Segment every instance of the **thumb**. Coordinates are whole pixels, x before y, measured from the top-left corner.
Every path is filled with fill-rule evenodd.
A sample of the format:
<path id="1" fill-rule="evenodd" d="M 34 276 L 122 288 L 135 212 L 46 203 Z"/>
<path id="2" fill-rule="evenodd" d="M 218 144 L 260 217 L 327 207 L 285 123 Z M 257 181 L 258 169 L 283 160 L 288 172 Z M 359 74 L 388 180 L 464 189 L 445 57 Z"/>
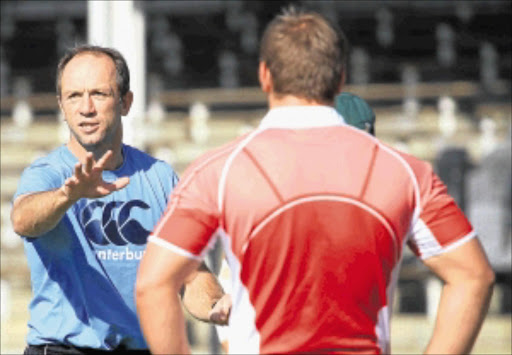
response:
<path id="1" fill-rule="evenodd" d="M 231 307 L 231 296 L 228 294 L 226 294 L 216 303 L 209 313 L 209 318 L 213 323 L 217 324 L 224 325 L 228 324 Z"/>
<path id="2" fill-rule="evenodd" d="M 122 189 L 128 185 L 130 181 L 129 177 L 123 177 L 118 179 L 111 183 L 104 183 L 101 187 L 102 193 L 107 194 L 111 193 L 118 190 Z"/>
<path id="3" fill-rule="evenodd" d="M 122 177 L 113 182 L 113 183 L 117 190 L 121 189 L 125 187 L 129 184 L 130 180 L 130 178 L 128 177 Z"/>

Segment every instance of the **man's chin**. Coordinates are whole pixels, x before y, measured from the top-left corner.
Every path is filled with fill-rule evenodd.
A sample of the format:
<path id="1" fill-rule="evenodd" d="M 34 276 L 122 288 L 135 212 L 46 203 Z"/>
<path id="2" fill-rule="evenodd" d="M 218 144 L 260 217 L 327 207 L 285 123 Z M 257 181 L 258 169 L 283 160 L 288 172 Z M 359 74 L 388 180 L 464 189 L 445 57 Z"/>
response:
<path id="1" fill-rule="evenodd" d="M 101 141 L 93 140 L 90 140 L 86 141 L 80 141 L 80 143 L 84 148 L 85 150 L 90 151 L 95 151 L 99 149 L 102 145 L 100 142 Z"/>
<path id="2" fill-rule="evenodd" d="M 95 136 L 89 135 L 91 136 L 81 136 L 79 137 L 75 136 L 75 137 L 78 142 L 85 150 L 93 152 L 96 151 L 101 150 L 102 147 L 109 146 L 109 141 L 110 141 L 109 137 L 108 137 L 104 135 L 93 135 Z"/>

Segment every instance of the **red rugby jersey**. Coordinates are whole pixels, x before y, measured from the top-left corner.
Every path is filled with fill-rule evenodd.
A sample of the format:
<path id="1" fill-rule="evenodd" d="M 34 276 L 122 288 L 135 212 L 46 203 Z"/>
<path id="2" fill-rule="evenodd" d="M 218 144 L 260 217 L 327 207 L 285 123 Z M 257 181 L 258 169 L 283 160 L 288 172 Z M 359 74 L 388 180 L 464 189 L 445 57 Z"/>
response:
<path id="1" fill-rule="evenodd" d="M 429 164 L 389 147 L 370 135 L 347 125 L 334 109 L 326 106 L 278 107 L 269 111 L 255 131 L 201 157 L 189 167 L 172 195 L 168 209 L 148 240 L 191 258 L 201 259 L 217 238 L 221 238 L 228 263 L 232 271 L 232 290 L 233 306 L 230 319 L 229 344 L 231 353 L 386 353 L 390 351 L 390 318 L 392 301 L 404 245 L 408 244 L 419 257 L 428 258 L 456 247 L 475 235 L 471 226 Z"/>

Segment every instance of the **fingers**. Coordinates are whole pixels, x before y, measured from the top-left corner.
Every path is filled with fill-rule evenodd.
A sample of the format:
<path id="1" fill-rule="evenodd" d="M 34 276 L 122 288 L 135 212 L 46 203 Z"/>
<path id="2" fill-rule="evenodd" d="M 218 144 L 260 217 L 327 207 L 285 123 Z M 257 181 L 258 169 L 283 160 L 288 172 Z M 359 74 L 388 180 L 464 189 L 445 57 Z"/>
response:
<path id="1" fill-rule="evenodd" d="M 225 323 L 223 324 L 228 324 L 229 320 L 230 313 L 231 309 L 231 298 L 229 298 L 229 303 L 227 302 L 223 302 L 221 306 L 221 320 Z M 227 296 L 229 296 L 228 294 Z"/>
<path id="2" fill-rule="evenodd" d="M 210 321 L 216 324 L 223 325 L 227 325 L 229 321 L 229 317 L 232 304 L 231 297 L 229 294 L 226 294 L 218 301 L 209 313 L 209 317 Z"/>
<path id="3" fill-rule="evenodd" d="M 113 154 L 112 150 L 109 150 L 97 161 L 96 166 L 98 168 L 105 169 L 103 168 L 107 165 L 106 164 L 110 159 L 113 155 Z"/>
<path id="4" fill-rule="evenodd" d="M 78 179 L 82 179 L 83 177 L 88 175 L 91 174 L 93 168 L 93 164 L 94 160 L 92 152 L 88 152 L 85 157 L 85 162 L 84 164 L 78 163 L 76 163 L 74 169 L 75 175 Z"/>
<path id="5" fill-rule="evenodd" d="M 81 179 L 85 176 L 84 175 L 82 168 L 82 164 L 80 163 L 76 163 L 74 167 L 74 174 L 77 179 Z"/>
<path id="6" fill-rule="evenodd" d="M 229 323 L 229 315 L 222 313 L 218 312 L 214 312 L 212 309 L 209 314 L 209 318 L 212 323 L 219 325 L 228 325 Z"/>
<path id="7" fill-rule="evenodd" d="M 113 156 L 113 152 L 109 150 L 95 163 L 93 152 L 89 152 L 86 154 L 84 163 L 82 164 L 79 162 L 74 165 L 74 175 L 65 181 L 65 188 L 74 190 L 73 194 L 75 194 L 81 197 L 96 198 L 108 195 L 115 191 L 125 188 L 129 184 L 130 180 L 129 177 L 122 177 L 110 183 L 103 181 L 102 173 L 106 165 Z"/>
<path id="8" fill-rule="evenodd" d="M 116 190 L 119 190 L 125 187 L 129 184 L 130 180 L 130 178 L 128 177 L 123 177 L 118 179 L 112 184 L 115 186 Z"/>
<path id="9" fill-rule="evenodd" d="M 129 177 L 122 177 L 111 183 L 105 183 L 99 190 L 100 194 L 106 195 L 118 190 L 122 189 L 128 185 L 130 180 Z"/>
<path id="10" fill-rule="evenodd" d="M 72 176 L 65 180 L 64 185 L 68 187 L 70 187 L 75 186 L 78 182 L 77 178 L 74 176 Z"/>
<path id="11" fill-rule="evenodd" d="M 62 185 L 62 190 L 67 197 L 70 198 L 74 198 L 72 197 L 73 193 L 72 192 L 74 188 L 78 183 L 76 176 L 71 176 L 65 180 L 63 186 Z"/>
<path id="12" fill-rule="evenodd" d="M 92 170 L 93 164 L 93 154 L 90 152 L 86 153 L 84 169 L 85 174 L 90 174 Z"/>

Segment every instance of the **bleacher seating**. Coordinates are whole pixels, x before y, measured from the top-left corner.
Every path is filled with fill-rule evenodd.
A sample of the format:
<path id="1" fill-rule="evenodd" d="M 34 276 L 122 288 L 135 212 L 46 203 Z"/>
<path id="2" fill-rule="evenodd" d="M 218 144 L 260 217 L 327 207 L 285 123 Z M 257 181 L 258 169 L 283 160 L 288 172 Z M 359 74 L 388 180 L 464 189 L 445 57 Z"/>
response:
<path id="1" fill-rule="evenodd" d="M 164 92 L 160 95 L 166 111 L 162 122 L 146 120 L 141 133 L 146 137 L 144 149 L 170 162 L 181 173 L 190 162 L 205 151 L 221 144 L 255 127 L 266 111 L 264 97 L 257 87 L 238 90 L 217 89 Z M 373 103 L 377 118 L 376 131 L 378 136 L 387 143 L 397 146 L 401 143 L 409 152 L 433 162 L 443 144 L 441 140 L 436 99 L 438 93 L 448 93 L 461 100 L 474 98 L 481 91 L 476 83 L 465 82 L 448 84 L 419 86 L 418 96 L 428 103 L 421 106 L 418 117 L 412 120 L 404 116 L 400 102 L 403 89 L 400 85 L 370 85 L 365 88 L 352 86 L 347 88 L 358 93 Z M 1 202 L 9 204 L 16 187 L 20 172 L 33 160 L 61 143 L 59 129 L 60 123 L 56 116 L 38 115 L 30 126 L 23 128 L 16 126 L 10 116 L 1 116 L 1 169 L 2 173 L 1 190 Z M 472 163 L 479 164 L 481 157 L 478 144 L 480 134 L 476 114 L 484 114 L 496 123 L 497 139 L 503 141 L 510 131 L 511 108 L 505 104 L 492 102 L 476 106 L 473 112 L 457 112 L 457 130 L 449 139 L 449 143 L 467 150 Z M 431 278 L 426 268 L 409 253 L 403 265 L 394 311 L 405 314 L 429 311 L 433 313 L 432 305 L 435 300 L 437 281 Z M 29 284 L 27 265 L 21 245 L 13 245 L 3 241 L 6 236 L 2 232 L 2 267 L 0 275 L 2 279 L 25 289 Z M 190 112 L 185 109 L 199 100 L 211 108 L 206 124 L 209 134 L 206 142 L 195 142 L 190 131 Z M 53 107 L 55 98 L 48 94 L 46 103 L 30 97 L 28 102 L 39 102 L 40 107 Z M 192 335 L 202 331 L 201 339 L 208 335 L 208 330 L 192 324 L 190 330 Z M 4 103 L 2 112 L 9 112 L 9 106 Z M 5 219 L 2 217 L 2 228 L 7 228 Z M 206 346 L 200 342 L 195 346 Z"/>
<path id="2" fill-rule="evenodd" d="M 348 84 L 345 89 L 366 99 L 377 115 L 376 133 L 384 142 L 435 163 L 441 151 L 453 149 L 465 152 L 474 169 L 481 166 L 487 150 L 509 138 L 511 133 L 512 109 L 510 104 L 512 55 L 509 20 L 512 9 L 505 1 L 439 2 L 399 2 L 395 1 L 325 2 L 303 0 L 294 2 L 324 12 L 335 19 L 347 34 L 353 48 L 362 49 L 368 61 L 362 68 L 348 67 Z M 256 127 L 267 108 L 266 98 L 257 85 L 257 55 L 251 45 L 251 33 L 243 33 L 244 27 L 250 27 L 260 35 L 265 23 L 288 1 L 261 2 L 243 1 L 203 1 L 199 7 L 191 2 L 141 1 L 147 16 L 147 73 L 157 78 L 148 82 L 148 101 L 152 101 L 154 117 L 137 126 L 137 132 L 144 137 L 142 148 L 172 164 L 180 174 L 191 161 L 204 152 Z M 0 105 L 1 139 L 1 182 L 0 201 L 2 205 L 1 267 L 0 278 L 11 285 L 12 315 L 24 319 L 8 328 L 7 339 L 24 337 L 27 296 L 19 290 L 27 290 L 30 283 L 22 246 L 14 241 L 8 219 L 8 210 L 22 170 L 38 157 L 62 143 L 66 131 L 58 117 L 58 107 L 54 91 L 55 64 L 65 45 L 84 38 L 86 33 L 85 2 L 67 2 L 55 7 L 56 2 L 2 1 L 1 55 L 2 93 Z M 433 292 L 438 285 L 424 266 L 408 253 L 403 263 L 395 308 L 402 328 L 392 330 L 395 334 L 402 331 L 400 343 L 394 346 L 394 352 L 408 353 L 425 345 L 432 322 L 425 324 L 418 312 L 432 312 Z M 497 339 L 510 338 L 510 321 L 499 320 L 484 327 L 480 353 L 493 348 Z M 510 310 L 510 272 L 500 280 L 506 287 L 495 292 L 494 302 L 506 306 L 493 306 L 494 312 Z M 470 212 L 478 210 L 502 216 L 486 204 L 492 194 L 466 197 Z M 454 45 L 455 62 L 444 65 L 439 61 L 440 39 L 444 35 L 448 39 L 453 34 L 452 43 L 444 43 L 444 51 Z M 16 124 L 13 118 L 13 109 L 22 99 L 31 110 L 33 120 Z M 451 97 L 457 106 L 448 122 L 441 119 L 438 105 L 441 97 Z M 21 98 L 15 91 L 14 83 L 20 78 L 29 78 L 32 92 Z M 196 349 L 208 349 L 205 339 L 208 328 L 189 329 L 191 337 L 203 332 L 196 340 Z M 207 117 L 194 120 L 190 109 L 198 102 L 207 109 Z M 222 69 L 218 56 L 225 51 L 235 54 L 229 60 L 236 65 Z M 487 222 L 485 214 L 475 217 L 477 230 Z M 58 28 L 64 23 L 70 31 L 67 36 L 58 36 Z M 388 39 L 379 38 L 380 26 L 388 26 Z M 475 169 L 472 179 L 477 180 L 485 171 Z M 414 74 L 412 82 L 404 79 L 405 71 Z M 231 71 L 237 71 L 238 77 L 230 81 Z M 466 184 L 466 192 L 474 189 L 467 185 L 479 183 L 471 181 Z M 222 81 L 233 88 L 220 88 Z M 363 71 L 357 79 L 355 69 Z"/>

